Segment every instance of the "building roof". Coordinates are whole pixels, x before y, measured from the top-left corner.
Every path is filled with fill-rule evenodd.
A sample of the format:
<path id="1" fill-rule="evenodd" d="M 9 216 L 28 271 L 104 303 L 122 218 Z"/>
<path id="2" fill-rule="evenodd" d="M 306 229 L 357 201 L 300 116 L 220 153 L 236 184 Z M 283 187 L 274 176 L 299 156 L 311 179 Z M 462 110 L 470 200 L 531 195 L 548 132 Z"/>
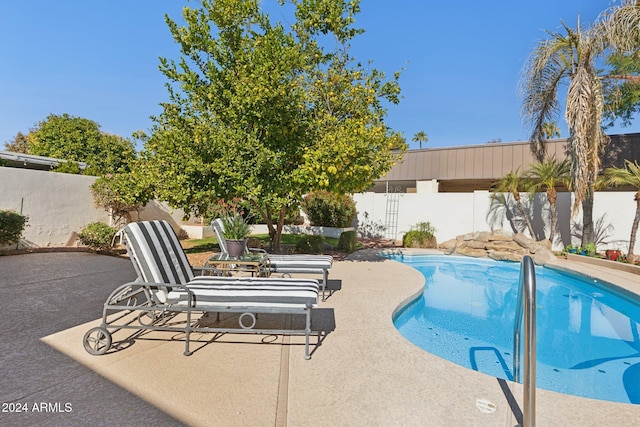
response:
<path id="1" fill-rule="evenodd" d="M 529 142 L 512 142 L 510 143 L 491 143 L 469 146 L 409 150 L 403 156 L 402 161 L 376 182 L 376 188 L 380 189 L 390 183 L 408 188 L 415 187 L 415 181 L 439 180 L 440 191 L 470 191 L 489 188 L 492 182 L 503 177 L 510 172 L 518 170 L 525 171 L 536 161 L 530 150 Z M 624 135 L 611 135 L 603 157 L 603 167 L 616 166 L 623 167 L 625 159 L 640 162 L 640 133 Z M 547 142 L 547 156 L 562 160 L 570 155 L 567 151 L 568 139 L 554 139 Z"/>
<path id="2" fill-rule="evenodd" d="M 0 151 L 0 159 L 4 160 L 11 167 L 17 167 L 42 170 L 50 170 L 62 163 L 67 162 L 67 160 L 34 155 L 27 154 L 8 151 Z M 80 169 L 83 170 L 87 167 L 87 163 L 83 162 L 77 162 Z"/>

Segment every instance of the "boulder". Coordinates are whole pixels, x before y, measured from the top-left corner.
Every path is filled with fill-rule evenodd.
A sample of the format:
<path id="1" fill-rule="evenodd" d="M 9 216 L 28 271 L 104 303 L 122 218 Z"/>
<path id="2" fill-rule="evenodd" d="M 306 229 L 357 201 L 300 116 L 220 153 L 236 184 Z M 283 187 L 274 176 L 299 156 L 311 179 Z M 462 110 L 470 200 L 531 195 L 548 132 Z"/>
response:
<path id="1" fill-rule="evenodd" d="M 513 234 L 502 229 L 495 229 L 497 230 L 493 230 L 490 237 L 490 241 L 509 241 L 513 240 Z"/>
<path id="2" fill-rule="evenodd" d="M 466 247 L 460 247 L 462 248 L 457 248 L 455 252 L 457 254 L 478 258 L 487 256 L 487 254 L 486 250 L 482 249 L 478 249 Z"/>
<path id="3" fill-rule="evenodd" d="M 520 245 L 520 246 L 524 248 L 528 248 L 531 244 L 535 243 L 534 239 L 528 237 L 522 233 L 518 233 L 514 235 L 513 236 L 513 241 Z"/>
<path id="4" fill-rule="evenodd" d="M 488 241 L 471 240 L 466 242 L 466 247 L 476 249 L 487 249 L 486 247 L 488 243 Z"/>
<path id="5" fill-rule="evenodd" d="M 521 233 L 512 234 L 500 229 L 492 232 L 484 231 L 464 234 L 441 244 L 440 248 L 444 249 L 447 254 L 456 254 L 474 257 L 488 257 L 496 260 L 520 262 L 525 255 L 532 254 L 533 261 L 538 265 L 542 265 L 555 260 L 555 256 L 551 250 L 551 242 L 547 240 L 537 242 Z"/>
<path id="6" fill-rule="evenodd" d="M 555 262 L 556 258 L 555 254 L 550 250 L 545 249 L 541 249 L 532 254 L 531 257 L 533 261 L 536 265 L 544 265 L 551 262 Z"/>
<path id="7" fill-rule="evenodd" d="M 447 250 L 450 249 L 455 248 L 457 244 L 457 240 L 455 239 L 452 239 L 448 240 L 439 244 L 439 248 Z"/>
<path id="8" fill-rule="evenodd" d="M 519 262 L 522 260 L 523 254 L 519 252 L 503 251 L 488 251 L 488 257 L 495 260 L 502 261 L 508 261 Z"/>
<path id="9" fill-rule="evenodd" d="M 487 250 L 504 251 L 519 251 L 523 249 L 520 245 L 513 241 L 494 241 L 494 242 L 487 244 L 486 247 Z"/>

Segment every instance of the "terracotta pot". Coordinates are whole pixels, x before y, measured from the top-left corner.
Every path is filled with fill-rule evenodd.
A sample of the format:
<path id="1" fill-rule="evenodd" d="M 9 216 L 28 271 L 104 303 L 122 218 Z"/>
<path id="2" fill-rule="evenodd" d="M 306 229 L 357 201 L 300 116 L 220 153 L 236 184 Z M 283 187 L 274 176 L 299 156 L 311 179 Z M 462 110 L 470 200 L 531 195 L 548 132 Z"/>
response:
<path id="1" fill-rule="evenodd" d="M 606 250 L 605 253 L 608 260 L 616 261 L 620 255 L 622 253 L 618 250 Z"/>

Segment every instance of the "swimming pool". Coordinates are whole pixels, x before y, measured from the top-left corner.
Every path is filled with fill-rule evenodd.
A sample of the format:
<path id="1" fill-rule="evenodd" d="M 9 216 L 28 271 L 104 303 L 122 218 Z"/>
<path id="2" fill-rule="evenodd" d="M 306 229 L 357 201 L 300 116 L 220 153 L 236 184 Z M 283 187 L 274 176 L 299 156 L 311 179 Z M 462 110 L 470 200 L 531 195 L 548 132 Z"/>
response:
<path id="1" fill-rule="evenodd" d="M 619 402 L 640 404 L 640 299 L 629 293 L 615 291 L 606 283 L 553 269 L 536 266 L 537 326 L 537 387 L 572 395 Z M 508 380 L 512 380 L 513 326 L 518 287 L 520 264 L 481 259 L 440 255 L 424 255 L 420 256 L 394 255 L 391 258 L 415 268 L 424 275 L 426 282 L 424 293 L 394 316 L 394 324 L 403 336 L 424 350 L 465 367 Z"/>

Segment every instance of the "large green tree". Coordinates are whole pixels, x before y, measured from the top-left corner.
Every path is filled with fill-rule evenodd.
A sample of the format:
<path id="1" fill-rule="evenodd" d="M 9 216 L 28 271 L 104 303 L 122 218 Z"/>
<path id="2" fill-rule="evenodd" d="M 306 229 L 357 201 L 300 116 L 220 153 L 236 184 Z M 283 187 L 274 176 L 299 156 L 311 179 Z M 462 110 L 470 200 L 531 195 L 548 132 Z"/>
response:
<path id="1" fill-rule="evenodd" d="M 258 0 L 203 0 L 199 8 L 184 8 L 184 27 L 166 17 L 171 33 L 182 50 L 179 62 L 161 58 L 160 70 L 168 79 L 169 102 L 164 103 L 143 153 L 149 180 L 154 183 L 158 197 L 190 213 L 202 216 L 215 199 L 240 197 L 249 201 L 269 227 L 273 248 L 278 249 L 287 207 L 298 205 L 303 195 L 317 189 L 325 189 L 339 193 L 362 191 L 393 166 L 399 153 L 392 149 L 405 146 L 402 137 L 388 128 L 384 121 L 387 102 L 397 103 L 399 95 L 398 74 L 388 81 L 380 71 L 355 62 L 349 53 L 349 41 L 363 31 L 353 27 L 355 15 L 360 11 L 358 0 L 293 0 L 284 8 L 284 1 L 269 2 L 279 16 L 293 11 L 286 24 L 272 20 Z"/>
<path id="2" fill-rule="evenodd" d="M 626 53 L 637 50 L 636 41 L 640 32 L 640 10 L 635 1 L 625 1 L 620 5 L 606 10 L 592 27 L 585 30 L 578 24 L 577 29 L 571 29 L 563 23 L 564 33 L 550 33 L 550 38 L 539 43 L 532 53 L 524 68 L 522 81 L 523 117 L 531 132 L 530 138 L 532 150 L 542 161 L 545 153 L 545 142 L 544 123 L 554 121 L 560 110 L 558 91 L 566 84 L 567 89 L 564 113 L 569 129 L 569 147 L 571 158 L 571 172 L 575 197 L 574 202 L 574 213 L 581 205 L 583 212 L 583 245 L 594 240 L 593 203 L 595 185 L 601 166 L 601 155 L 608 140 L 602 128 L 603 115 L 605 104 L 603 93 L 603 79 L 597 62 L 612 52 Z"/>
<path id="3" fill-rule="evenodd" d="M 29 154 L 39 155 L 72 161 L 88 163 L 89 167 L 85 173 L 96 175 L 128 171 L 130 162 L 136 158 L 136 152 L 132 141 L 118 136 L 102 132 L 99 125 L 91 120 L 66 114 L 56 115 L 52 114 L 35 126 L 26 137 Z"/>

